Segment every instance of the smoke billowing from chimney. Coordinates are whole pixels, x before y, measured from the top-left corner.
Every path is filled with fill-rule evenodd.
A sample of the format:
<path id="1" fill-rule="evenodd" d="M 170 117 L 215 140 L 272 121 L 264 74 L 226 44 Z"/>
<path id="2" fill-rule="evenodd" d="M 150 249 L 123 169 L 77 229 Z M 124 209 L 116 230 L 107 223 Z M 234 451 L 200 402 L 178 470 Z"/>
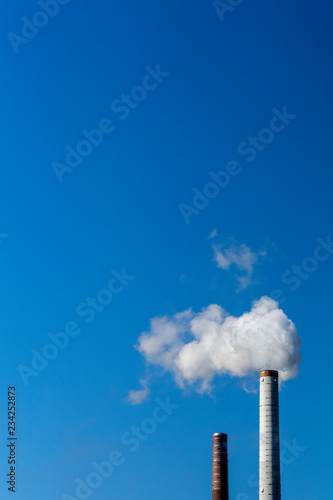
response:
<path id="1" fill-rule="evenodd" d="M 199 392 L 210 391 L 213 377 L 225 374 L 232 376 L 243 377 L 265 368 L 278 370 L 282 381 L 297 376 L 300 360 L 300 339 L 294 324 L 271 298 L 265 296 L 253 303 L 251 310 L 238 317 L 231 316 L 219 305 L 213 304 L 196 314 L 190 309 L 172 316 L 156 317 L 151 320 L 150 331 L 141 334 L 137 348 L 144 356 L 149 365 L 157 365 L 170 372 L 181 387 L 188 385 L 194 386 Z"/>

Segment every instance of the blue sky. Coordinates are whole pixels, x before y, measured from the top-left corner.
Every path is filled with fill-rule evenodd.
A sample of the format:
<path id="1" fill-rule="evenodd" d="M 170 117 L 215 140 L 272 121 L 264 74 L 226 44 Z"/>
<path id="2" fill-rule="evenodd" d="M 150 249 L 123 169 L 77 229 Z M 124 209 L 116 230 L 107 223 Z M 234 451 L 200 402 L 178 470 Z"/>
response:
<path id="1" fill-rule="evenodd" d="M 317 500 L 330 497 L 331 448 L 329 443 L 332 393 L 330 381 L 332 314 L 332 247 L 331 159 L 332 117 L 332 7 L 330 2 L 243 1 L 220 17 L 212 2 L 76 1 L 49 3 L 19 0 L 1 5 L 1 115 L 2 163 L 0 241 L 1 412 L 1 476 L 7 474 L 6 411 L 7 386 L 17 387 L 17 500 L 62 499 L 75 498 L 76 478 L 84 480 L 113 452 L 114 472 L 87 496 L 92 499 L 141 500 L 158 495 L 160 499 L 209 497 L 211 489 L 211 441 L 213 432 L 228 432 L 230 500 L 257 499 L 259 410 L 257 393 L 246 393 L 242 385 L 256 389 L 256 372 L 239 379 L 227 375 L 215 377 L 211 394 L 200 394 L 192 387 L 179 388 L 171 372 L 148 364 L 144 356 L 133 347 L 150 327 L 150 318 L 173 315 L 190 308 L 197 313 L 215 303 L 237 318 L 251 309 L 252 302 L 275 293 L 286 316 L 296 325 L 303 346 L 298 378 L 287 381 L 281 392 L 281 450 L 285 450 L 282 480 L 283 500 Z M 250 271 L 233 264 L 226 269 L 218 266 L 213 254 L 216 244 L 222 253 L 232 246 L 245 245 L 256 259 Z M 49 337 L 67 329 L 67 346 L 50 348 L 47 366 L 34 370 L 31 359 L 53 341 Z M 130 390 L 139 390 L 141 380 L 146 378 L 150 393 L 140 405 L 131 405 L 127 399 Z M 225 181 L 210 199 L 206 197 L 212 176 L 222 171 Z M 143 426 L 148 430 L 141 441 L 124 444 L 133 426 Z M 1 499 L 11 495 L 2 478 Z M 20 365 L 35 371 L 24 378 Z M 160 420 L 148 434 L 153 414 Z M 246 286 L 239 289 L 239 277 L 246 277 Z M 169 399 L 172 409 L 162 410 Z M 92 302 L 98 296 L 105 305 Z"/>

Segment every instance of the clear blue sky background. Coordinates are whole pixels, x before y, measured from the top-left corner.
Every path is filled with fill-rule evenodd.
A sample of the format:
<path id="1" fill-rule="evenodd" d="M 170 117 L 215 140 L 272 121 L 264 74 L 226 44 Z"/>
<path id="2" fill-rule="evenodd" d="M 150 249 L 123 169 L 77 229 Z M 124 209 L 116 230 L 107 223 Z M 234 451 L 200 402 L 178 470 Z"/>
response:
<path id="1" fill-rule="evenodd" d="M 0 283 L 1 373 L 0 435 L 1 498 L 11 498 L 3 476 L 8 472 L 6 441 L 6 386 L 17 386 L 17 500 L 61 500 L 63 492 L 75 497 L 75 477 L 84 480 L 93 470 L 90 462 L 106 460 L 111 450 L 121 450 L 125 461 L 89 498 L 98 500 L 211 498 L 211 440 L 213 432 L 228 432 L 230 500 L 256 499 L 259 493 L 254 484 L 258 468 L 258 394 L 246 394 L 239 379 L 224 377 L 215 379 L 213 397 L 179 389 L 169 375 L 152 378 L 150 396 L 142 405 L 132 406 L 125 401 L 129 389 L 140 389 L 139 379 L 145 375 L 145 361 L 133 347 L 142 331 L 148 330 L 150 318 L 217 303 L 236 316 L 250 309 L 252 301 L 278 288 L 284 293 L 283 310 L 299 329 L 303 357 L 298 378 L 288 382 L 281 393 L 281 440 L 303 448 L 294 455 L 288 453 L 282 476 L 283 500 L 319 500 L 331 498 L 332 449 L 330 439 L 332 300 L 332 255 L 295 290 L 281 280 L 283 273 L 313 254 L 318 236 L 326 240 L 332 230 L 331 140 L 332 136 L 332 6 L 330 1 L 244 1 L 221 20 L 210 1 L 69 1 L 27 44 L 20 44 L 16 54 L 6 34 L 21 34 L 24 16 L 31 20 L 40 8 L 36 1 L 18 0 L 0 5 L 1 87 Z M 216 228 L 220 242 L 232 237 L 257 252 L 264 248 L 268 253 L 255 268 L 251 285 L 238 293 L 233 275 L 215 267 L 209 234 Z M 243 171 L 186 225 L 177 205 L 192 204 L 193 188 L 203 190 L 211 170 L 220 171 L 232 159 L 239 161 Z M 51 164 L 55 161 L 64 163 L 67 144 L 74 148 L 83 138 L 81 131 L 94 129 L 103 118 L 111 119 L 116 129 L 59 183 Z M 32 349 L 40 350 L 70 321 L 76 321 L 82 332 L 25 386 L 16 366 L 31 366 Z M 135 277 L 89 324 L 75 312 L 78 305 L 107 285 L 114 270 L 123 269 Z M 179 406 L 133 454 L 121 441 L 122 434 L 152 415 L 157 399 L 167 399 Z M 159 64 L 161 71 L 171 73 L 123 120 L 109 108 L 113 101 L 142 83 L 148 65 L 154 68 Z M 297 115 L 251 162 L 237 151 L 239 144 L 269 125 L 273 108 L 282 109 Z"/>

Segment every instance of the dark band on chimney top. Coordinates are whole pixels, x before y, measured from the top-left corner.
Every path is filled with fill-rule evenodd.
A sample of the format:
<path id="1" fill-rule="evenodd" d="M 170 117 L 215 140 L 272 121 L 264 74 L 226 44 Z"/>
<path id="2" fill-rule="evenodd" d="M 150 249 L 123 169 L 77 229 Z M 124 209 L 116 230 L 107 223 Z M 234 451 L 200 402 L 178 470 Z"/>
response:
<path id="1" fill-rule="evenodd" d="M 279 377 L 278 376 L 278 371 L 274 370 L 261 370 L 260 373 L 260 377 L 269 376 Z"/>

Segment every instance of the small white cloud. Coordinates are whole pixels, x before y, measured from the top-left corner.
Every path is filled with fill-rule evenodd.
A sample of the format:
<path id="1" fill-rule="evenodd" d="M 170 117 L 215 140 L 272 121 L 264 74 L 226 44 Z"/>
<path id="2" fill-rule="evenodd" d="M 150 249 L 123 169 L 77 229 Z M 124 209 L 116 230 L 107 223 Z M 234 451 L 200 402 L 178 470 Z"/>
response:
<path id="1" fill-rule="evenodd" d="M 210 234 L 208 238 L 210 239 L 214 238 L 217 234 L 217 229 L 214 229 Z"/>
<path id="2" fill-rule="evenodd" d="M 236 276 L 236 278 L 239 284 L 238 288 L 236 290 L 237 292 L 243 290 L 249 286 L 251 282 L 251 275 L 247 275 L 249 276 Z"/>
<path id="3" fill-rule="evenodd" d="M 257 394 L 259 392 L 257 387 L 252 384 L 251 386 L 248 381 L 243 381 L 242 384 L 242 388 L 249 394 Z"/>
<path id="4" fill-rule="evenodd" d="M 150 389 L 148 388 L 147 381 L 143 379 L 142 378 L 139 382 L 143 388 L 138 390 L 130 390 L 129 393 L 128 397 L 126 399 L 130 404 L 135 405 L 141 404 L 147 397 L 150 393 Z"/>
<path id="5" fill-rule="evenodd" d="M 238 291 L 245 289 L 250 285 L 253 272 L 253 266 L 258 262 L 258 256 L 266 255 L 266 251 L 260 251 L 258 254 L 252 251 L 247 245 L 243 244 L 238 245 L 233 243 L 231 246 L 223 250 L 222 249 L 222 245 L 216 246 L 218 245 L 213 246 L 214 254 L 213 261 L 217 263 L 217 267 L 227 271 L 231 266 L 235 267 L 237 271 L 236 278 L 239 283 Z M 239 272 L 246 273 L 239 275 Z"/>

